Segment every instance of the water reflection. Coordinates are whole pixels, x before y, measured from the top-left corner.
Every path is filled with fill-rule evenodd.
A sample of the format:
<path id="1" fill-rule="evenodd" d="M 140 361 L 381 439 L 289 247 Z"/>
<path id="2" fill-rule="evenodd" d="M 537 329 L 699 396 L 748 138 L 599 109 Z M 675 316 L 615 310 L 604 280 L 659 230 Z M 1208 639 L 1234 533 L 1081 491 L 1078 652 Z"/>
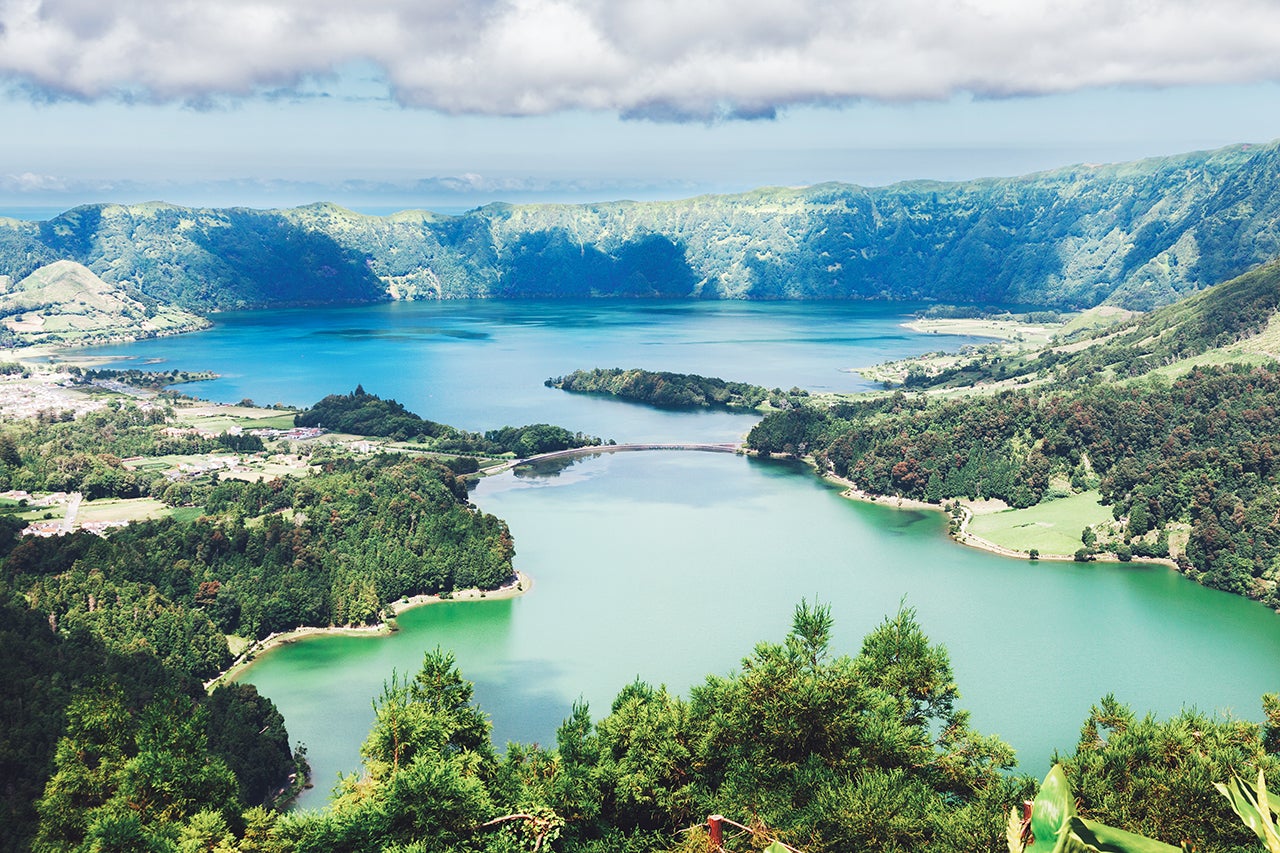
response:
<path id="1" fill-rule="evenodd" d="M 601 453 L 585 453 L 580 455 L 541 460 L 516 466 L 512 472 L 515 477 L 525 480 L 550 479 L 559 477 L 570 469 L 587 459 L 593 459 L 599 457 Z"/>

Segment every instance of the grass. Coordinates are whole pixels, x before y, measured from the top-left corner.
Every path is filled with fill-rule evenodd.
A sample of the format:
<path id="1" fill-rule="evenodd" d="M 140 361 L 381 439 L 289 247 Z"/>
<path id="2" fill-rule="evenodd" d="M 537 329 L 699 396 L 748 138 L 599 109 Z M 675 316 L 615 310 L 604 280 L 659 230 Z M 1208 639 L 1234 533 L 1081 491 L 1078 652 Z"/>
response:
<path id="1" fill-rule="evenodd" d="M 167 470 L 173 466 L 158 458 L 153 457 L 143 461 L 127 463 L 127 467 L 133 470 L 157 472 Z"/>
<path id="2" fill-rule="evenodd" d="M 1013 318 L 931 319 L 911 321 L 903 325 L 921 334 L 934 334 L 957 335 L 988 338 L 1021 344 L 1024 348 L 1036 348 L 1047 345 L 1062 328 L 1060 324 L 1027 323 Z"/>
<path id="3" fill-rule="evenodd" d="M 169 516 L 179 523 L 188 523 L 193 521 L 205 514 L 205 506 L 194 506 L 192 507 L 174 507 L 169 510 Z"/>
<path id="4" fill-rule="evenodd" d="M 968 530 L 975 535 L 1004 547 L 1026 552 L 1034 548 L 1043 554 L 1072 554 L 1082 546 L 1081 532 L 1087 526 L 1111 520 L 1111 511 L 1098 503 L 1099 495 L 1098 491 L 1090 491 L 1036 505 L 1026 509 L 1005 511 L 973 517 Z"/>
<path id="5" fill-rule="evenodd" d="M 150 457 L 125 463 L 126 467 L 132 470 L 140 470 L 159 471 L 176 469 L 182 465 L 200 465 L 218 459 L 229 459 L 237 455 L 231 453 L 220 452 L 216 453 L 186 454 L 174 454 Z"/>
<path id="6" fill-rule="evenodd" d="M 44 507 L 39 507 L 33 506 L 20 512 L 10 513 L 21 519 L 29 522 L 34 521 L 57 520 L 65 517 L 65 509 L 64 505 L 59 504 L 54 506 Z"/>
<path id="7" fill-rule="evenodd" d="M 159 518 L 168 515 L 170 511 L 168 506 L 153 498 L 139 498 L 129 499 L 108 498 L 82 502 L 76 516 L 76 523 L 103 521 L 138 521 Z"/>
<path id="8" fill-rule="evenodd" d="M 276 455 L 266 460 L 258 459 L 246 459 L 245 471 L 222 471 L 219 475 L 225 478 L 238 479 L 249 481 L 268 480 L 291 476 L 297 477 L 306 476 L 310 469 L 310 460 L 300 457 L 284 457 Z"/>
<path id="9" fill-rule="evenodd" d="M 1095 332 L 1118 324 L 1135 315 L 1135 312 L 1129 311 L 1111 306 L 1099 306 L 1069 317 L 1058 333 L 1060 340 L 1068 340 L 1075 336 L 1091 332 Z"/>
<path id="10" fill-rule="evenodd" d="M 239 427 L 246 431 L 256 429 L 272 428 L 277 429 L 291 429 L 294 425 L 294 412 L 271 414 L 257 417 L 232 414 L 203 414 L 183 413 L 187 410 L 178 409 L 179 419 L 183 424 L 213 433 L 219 433 L 227 431 L 233 427 Z M 267 410 L 240 409 L 236 411 L 261 413 Z"/>

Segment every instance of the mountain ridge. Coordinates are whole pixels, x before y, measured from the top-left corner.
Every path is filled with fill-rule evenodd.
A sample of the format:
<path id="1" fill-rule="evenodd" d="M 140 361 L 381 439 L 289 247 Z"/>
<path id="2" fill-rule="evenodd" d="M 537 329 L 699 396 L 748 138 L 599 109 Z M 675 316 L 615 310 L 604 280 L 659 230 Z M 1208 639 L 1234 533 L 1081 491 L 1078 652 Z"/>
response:
<path id="1" fill-rule="evenodd" d="M 1104 303 L 1145 311 L 1235 276 L 1280 255 L 1280 142 L 1102 165 L 1079 164 L 1022 176 L 957 182 L 911 181 L 875 188 L 832 182 L 797 188 L 760 188 L 733 195 L 704 195 L 676 201 L 522 205 L 492 204 L 458 215 L 406 210 L 385 217 L 359 214 L 326 201 L 282 210 L 188 208 L 161 203 L 84 205 L 39 223 L 0 220 L 0 273 L 16 280 L 55 260 L 76 260 L 105 280 L 199 313 L 236 308 L 375 302 L 385 299 L 627 297 L 781 299 L 889 299 L 1085 308 Z"/>

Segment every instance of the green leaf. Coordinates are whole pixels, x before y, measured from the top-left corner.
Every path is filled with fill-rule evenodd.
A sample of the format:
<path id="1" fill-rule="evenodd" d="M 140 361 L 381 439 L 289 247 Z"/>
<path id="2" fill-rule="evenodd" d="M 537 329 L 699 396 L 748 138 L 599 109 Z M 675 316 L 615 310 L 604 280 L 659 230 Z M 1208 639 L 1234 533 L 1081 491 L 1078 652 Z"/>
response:
<path id="1" fill-rule="evenodd" d="M 1276 834 L 1263 772 L 1260 768 L 1258 782 L 1256 787 L 1234 776 L 1228 784 L 1215 783 L 1215 788 L 1226 797 L 1244 825 L 1250 829 L 1264 842 L 1271 853 L 1280 853 L 1280 837 Z"/>
<path id="2" fill-rule="evenodd" d="M 1032 805 L 1031 827 L 1034 837 L 1033 843 L 1026 848 L 1027 853 L 1051 853 L 1056 850 L 1059 835 L 1070 818 L 1075 814 L 1073 796 L 1067 779 L 1061 765 L 1055 764 L 1044 780 Z"/>
<path id="3" fill-rule="evenodd" d="M 775 840 L 762 852 L 765 853 L 790 853 L 790 850 L 780 842 Z"/>
<path id="4" fill-rule="evenodd" d="M 1122 853 L 1180 853 L 1180 848 L 1153 839 L 1074 816 L 1069 819 L 1069 845 L 1061 847 L 1062 853 Z"/>

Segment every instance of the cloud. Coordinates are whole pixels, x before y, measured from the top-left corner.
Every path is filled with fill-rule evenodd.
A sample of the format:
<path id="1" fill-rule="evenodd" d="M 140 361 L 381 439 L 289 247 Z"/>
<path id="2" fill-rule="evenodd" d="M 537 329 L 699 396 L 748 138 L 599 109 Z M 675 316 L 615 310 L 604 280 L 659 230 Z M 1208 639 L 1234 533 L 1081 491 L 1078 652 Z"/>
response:
<path id="1" fill-rule="evenodd" d="M 496 201 L 516 203 L 546 201 L 583 202 L 624 198 L 638 199 L 684 197 L 709 189 L 704 185 L 668 176 L 653 181 L 640 178 L 563 178 L 516 174 L 489 174 L 467 173 L 386 180 L 355 178 L 324 180 L 293 180 L 253 177 L 206 180 L 170 180 L 92 179 L 27 172 L 0 174 L 0 206 L 69 208 L 77 204 L 103 202 L 126 204 L 158 200 L 195 207 L 224 206 L 291 207 L 324 199 L 357 207 L 396 207 L 402 209 L 439 206 L 451 208 L 472 207 Z"/>
<path id="2" fill-rule="evenodd" d="M 147 100 L 196 104 L 298 90 L 354 64 L 375 65 L 398 103 L 453 114 L 532 115 L 584 109 L 661 121 L 768 118 L 791 105 L 944 99 L 963 92 L 982 97 L 1045 94 L 1097 87 L 1253 82 L 1280 78 L 1280 5 L 1269 0 L 793 0 L 371 0 L 165 0 L 0 0 L 0 74 L 14 90 L 54 98 Z"/>

